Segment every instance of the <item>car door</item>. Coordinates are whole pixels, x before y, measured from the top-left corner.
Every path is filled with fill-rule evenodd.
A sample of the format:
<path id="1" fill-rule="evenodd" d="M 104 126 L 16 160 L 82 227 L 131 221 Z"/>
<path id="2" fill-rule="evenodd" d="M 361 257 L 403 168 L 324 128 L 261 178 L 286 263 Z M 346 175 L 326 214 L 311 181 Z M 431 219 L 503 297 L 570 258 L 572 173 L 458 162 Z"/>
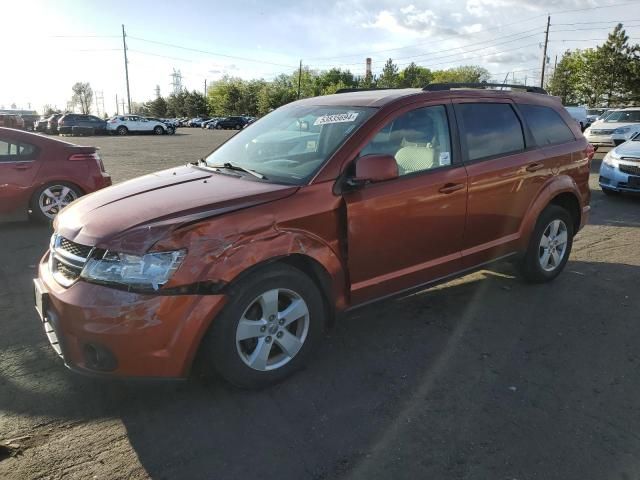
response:
<path id="1" fill-rule="evenodd" d="M 346 206 L 347 224 L 348 265 L 353 305 L 422 284 L 448 275 L 459 270 L 466 211 L 466 171 L 459 158 L 451 108 L 446 105 L 431 105 L 418 107 L 414 105 L 398 111 L 360 152 L 359 157 L 371 154 L 393 155 L 398 163 L 399 175 L 396 179 L 378 183 L 371 183 L 343 194 Z"/>
<path id="2" fill-rule="evenodd" d="M 512 102 L 507 99 L 480 99 L 453 101 L 460 132 L 462 154 L 468 176 L 468 206 L 462 255 L 464 268 L 473 267 L 514 252 L 517 248 L 520 238 L 519 230 L 525 214 L 540 188 L 552 174 L 551 167 L 534 143 Z"/>
<path id="3" fill-rule="evenodd" d="M 38 149 L 33 145 L 22 142 L 18 142 L 7 137 L 0 136 L 0 215 L 8 214 L 19 209 L 27 209 L 30 198 L 33 183 L 40 167 L 38 159 Z"/>

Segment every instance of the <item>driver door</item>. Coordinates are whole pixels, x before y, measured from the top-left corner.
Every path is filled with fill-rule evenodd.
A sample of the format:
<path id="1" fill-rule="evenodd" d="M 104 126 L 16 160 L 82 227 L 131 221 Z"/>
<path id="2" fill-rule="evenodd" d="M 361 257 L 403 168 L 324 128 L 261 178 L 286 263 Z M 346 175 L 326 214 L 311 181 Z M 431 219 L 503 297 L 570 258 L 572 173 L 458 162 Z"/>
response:
<path id="1" fill-rule="evenodd" d="M 467 175 L 450 132 L 452 109 L 446 105 L 425 106 L 417 108 L 413 105 L 397 113 L 360 152 L 360 156 L 371 154 L 393 155 L 398 163 L 399 176 L 395 179 L 366 185 L 344 193 L 347 215 L 348 261 L 352 300 L 354 305 L 418 286 L 461 270 L 461 256 L 467 204 Z"/>

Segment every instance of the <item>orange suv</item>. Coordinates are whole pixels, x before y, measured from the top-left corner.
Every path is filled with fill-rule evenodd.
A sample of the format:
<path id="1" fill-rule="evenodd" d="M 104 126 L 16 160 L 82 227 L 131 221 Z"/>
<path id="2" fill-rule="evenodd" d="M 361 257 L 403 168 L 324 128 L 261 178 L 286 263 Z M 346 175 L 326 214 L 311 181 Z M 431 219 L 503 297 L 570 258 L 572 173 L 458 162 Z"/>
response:
<path id="1" fill-rule="evenodd" d="M 278 109 L 244 129 L 201 161 L 130 180 L 76 200 L 56 217 L 49 250 L 42 259 L 35 285 L 35 302 L 50 341 L 69 369 L 103 376 L 186 377 L 196 356 L 202 364 L 240 387 L 260 387 L 279 381 L 308 361 L 326 326 L 340 313 L 394 295 L 404 294 L 462 275 L 494 261 L 514 257 L 525 279 L 534 282 L 550 281 L 562 271 L 568 259 L 574 236 L 588 219 L 590 194 L 588 180 L 593 150 L 558 99 L 535 87 L 513 86 L 508 90 L 489 84 L 439 84 L 424 88 L 353 91 L 297 101 Z"/>

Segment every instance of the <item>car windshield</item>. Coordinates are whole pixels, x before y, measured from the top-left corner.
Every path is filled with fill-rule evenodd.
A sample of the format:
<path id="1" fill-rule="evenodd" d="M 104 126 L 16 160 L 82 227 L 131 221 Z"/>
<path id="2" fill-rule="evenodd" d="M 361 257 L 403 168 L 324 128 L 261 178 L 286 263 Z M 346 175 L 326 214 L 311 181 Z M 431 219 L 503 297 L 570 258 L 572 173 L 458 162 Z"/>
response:
<path id="1" fill-rule="evenodd" d="M 622 110 L 613 113 L 605 119 L 605 123 L 626 123 L 624 122 L 633 123 L 640 122 L 640 110 L 632 110 L 630 111 Z"/>
<path id="2" fill-rule="evenodd" d="M 260 173 L 270 181 L 297 185 L 305 183 L 330 157 L 344 142 L 376 109 L 366 107 L 291 105 L 281 108 L 269 114 L 239 133 L 208 156 L 205 163 L 210 166 L 221 166 L 230 164 Z"/>

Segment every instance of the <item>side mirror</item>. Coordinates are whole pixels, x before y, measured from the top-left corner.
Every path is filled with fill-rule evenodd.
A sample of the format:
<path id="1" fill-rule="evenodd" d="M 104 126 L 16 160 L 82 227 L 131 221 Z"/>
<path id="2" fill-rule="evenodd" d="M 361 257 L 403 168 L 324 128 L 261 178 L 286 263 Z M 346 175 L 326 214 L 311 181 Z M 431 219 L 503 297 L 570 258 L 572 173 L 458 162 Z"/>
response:
<path id="1" fill-rule="evenodd" d="M 374 154 L 363 156 L 356 161 L 355 172 L 355 177 L 352 184 L 364 184 L 370 182 L 381 182 L 397 178 L 399 176 L 397 163 L 394 157 L 390 155 L 381 155 Z"/>

